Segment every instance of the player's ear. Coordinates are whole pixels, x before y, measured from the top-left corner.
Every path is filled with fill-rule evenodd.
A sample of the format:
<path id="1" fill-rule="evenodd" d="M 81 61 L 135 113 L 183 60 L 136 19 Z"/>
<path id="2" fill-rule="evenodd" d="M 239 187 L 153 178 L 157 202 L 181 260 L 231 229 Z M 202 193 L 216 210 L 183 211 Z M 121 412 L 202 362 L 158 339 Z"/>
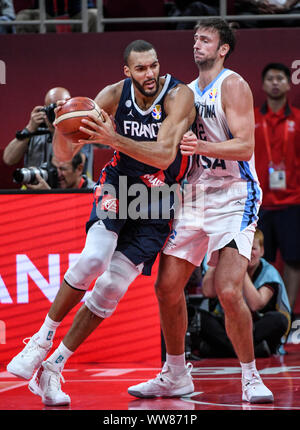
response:
<path id="1" fill-rule="evenodd" d="M 225 57 L 227 53 L 228 53 L 230 48 L 229 45 L 230 44 L 224 43 L 226 44 L 222 44 L 219 49 L 220 49 L 220 53 L 222 57 Z"/>
<path id="2" fill-rule="evenodd" d="M 125 76 L 130 77 L 131 76 L 129 68 L 126 64 L 124 67 L 124 72 Z"/>

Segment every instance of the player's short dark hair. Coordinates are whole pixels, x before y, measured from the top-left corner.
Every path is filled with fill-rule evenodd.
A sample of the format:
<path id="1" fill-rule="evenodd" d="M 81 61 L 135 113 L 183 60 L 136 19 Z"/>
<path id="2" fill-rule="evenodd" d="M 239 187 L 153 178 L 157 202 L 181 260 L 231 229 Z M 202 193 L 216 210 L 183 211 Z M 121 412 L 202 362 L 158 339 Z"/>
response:
<path id="1" fill-rule="evenodd" d="M 136 40 L 132 42 L 125 48 L 123 58 L 124 56 L 124 61 L 125 65 L 128 65 L 128 59 L 132 51 L 137 52 L 144 52 L 154 49 L 152 50 L 156 51 L 153 45 L 150 43 L 146 41 L 142 40 Z"/>
<path id="2" fill-rule="evenodd" d="M 229 44 L 229 50 L 225 58 L 227 58 L 234 50 L 236 42 L 235 33 L 233 28 L 224 20 L 220 18 L 211 18 L 207 19 L 200 20 L 195 27 L 195 32 L 200 28 L 211 29 L 217 31 L 219 34 L 220 44 L 219 42 L 219 47 L 224 44 Z"/>
<path id="3" fill-rule="evenodd" d="M 273 62 L 275 63 L 268 63 L 264 68 L 262 71 L 262 80 L 264 80 L 266 75 L 269 70 L 273 69 L 278 71 L 282 71 L 286 76 L 289 82 L 291 78 L 291 74 L 290 70 L 285 64 L 281 63 L 277 63 Z"/>

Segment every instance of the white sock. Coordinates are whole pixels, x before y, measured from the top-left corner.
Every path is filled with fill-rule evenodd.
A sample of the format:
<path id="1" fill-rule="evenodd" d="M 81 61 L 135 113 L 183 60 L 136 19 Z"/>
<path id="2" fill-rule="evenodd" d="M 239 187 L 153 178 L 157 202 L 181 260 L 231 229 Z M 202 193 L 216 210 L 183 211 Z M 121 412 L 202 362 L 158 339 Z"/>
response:
<path id="1" fill-rule="evenodd" d="M 185 357 L 185 353 L 178 355 L 169 355 L 167 352 L 166 357 L 166 361 L 168 366 L 174 375 L 180 374 L 185 370 L 186 364 Z"/>
<path id="2" fill-rule="evenodd" d="M 56 322 L 54 321 L 47 315 L 43 324 L 40 329 L 38 333 L 39 335 L 39 339 L 38 343 L 42 346 L 49 346 L 54 338 L 55 332 L 60 323 L 61 322 Z"/>
<path id="3" fill-rule="evenodd" d="M 253 375 L 253 374 L 258 373 L 257 369 L 256 368 L 256 362 L 254 359 L 252 362 L 246 363 L 240 363 L 242 370 L 242 378 L 249 379 L 251 379 Z"/>
<path id="4" fill-rule="evenodd" d="M 52 365 L 55 369 L 56 370 L 61 372 L 63 369 L 68 359 L 68 358 L 74 353 L 70 350 L 61 342 L 58 347 L 53 353 L 46 361 L 51 363 Z"/>

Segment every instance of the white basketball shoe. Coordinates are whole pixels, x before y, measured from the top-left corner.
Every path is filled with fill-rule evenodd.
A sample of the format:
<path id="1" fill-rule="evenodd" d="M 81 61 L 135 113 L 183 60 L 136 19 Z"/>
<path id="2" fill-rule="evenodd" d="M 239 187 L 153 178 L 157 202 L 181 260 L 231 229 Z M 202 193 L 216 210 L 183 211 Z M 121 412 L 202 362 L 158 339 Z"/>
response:
<path id="1" fill-rule="evenodd" d="M 192 367 L 191 363 L 187 364 L 184 371 L 179 375 L 174 376 L 169 368 L 165 362 L 161 372 L 155 378 L 143 383 L 138 384 L 134 386 L 128 387 L 128 393 L 133 396 L 141 398 L 166 397 L 180 397 L 185 395 L 190 394 L 194 391 L 194 386 L 191 375 Z"/>
<path id="2" fill-rule="evenodd" d="M 50 362 L 45 361 L 35 373 L 28 385 L 29 390 L 35 394 L 40 396 L 44 404 L 48 406 L 56 406 L 69 405 L 71 401 L 70 396 L 65 393 L 61 390 L 61 386 L 60 379 L 65 382 L 61 372 L 57 371 L 54 367 Z"/>
<path id="3" fill-rule="evenodd" d="M 28 380 L 31 378 L 35 370 L 39 368 L 52 346 L 52 341 L 48 347 L 42 346 L 38 343 L 39 337 L 37 333 L 30 338 L 23 339 L 24 344 L 26 340 L 30 339 L 26 345 L 21 352 L 14 357 L 7 366 L 7 371 L 21 378 Z"/>
<path id="4" fill-rule="evenodd" d="M 254 372 L 251 379 L 242 378 L 242 400 L 251 403 L 270 403 L 274 401 L 274 397 L 272 393 L 264 384 L 259 374 Z"/>

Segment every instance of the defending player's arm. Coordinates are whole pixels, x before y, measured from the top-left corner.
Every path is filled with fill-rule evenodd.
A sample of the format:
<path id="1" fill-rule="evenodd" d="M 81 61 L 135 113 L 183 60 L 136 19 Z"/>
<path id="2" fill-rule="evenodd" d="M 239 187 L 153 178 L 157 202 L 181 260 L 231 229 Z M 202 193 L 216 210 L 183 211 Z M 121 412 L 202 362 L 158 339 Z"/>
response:
<path id="1" fill-rule="evenodd" d="M 249 161 L 253 155 L 254 147 L 254 122 L 253 99 L 251 91 L 247 83 L 240 77 L 235 75 L 225 79 L 222 88 L 222 102 L 229 129 L 234 138 L 221 142 L 209 142 L 197 139 L 194 133 L 190 132 L 186 133 L 183 138 L 181 144 L 181 150 L 184 155 L 202 154 L 209 157 L 220 158 L 227 160 L 245 161 Z"/>
<path id="2" fill-rule="evenodd" d="M 188 129 L 192 123 L 195 115 L 194 104 L 194 97 L 192 92 L 186 85 L 179 85 L 171 90 L 166 98 L 165 105 L 167 117 L 163 122 L 160 127 L 156 141 L 146 141 L 138 142 L 134 140 L 120 135 L 116 133 L 112 122 L 108 114 L 113 112 L 105 112 L 105 105 L 98 103 L 104 109 L 103 114 L 105 118 L 105 122 L 97 121 L 96 124 L 92 122 L 83 120 L 84 124 L 93 130 L 93 132 L 84 127 L 80 128 L 93 138 L 82 142 L 99 143 L 107 145 L 132 157 L 137 160 L 161 169 L 165 169 L 174 161 L 178 149 L 178 145 L 183 135 Z"/>

